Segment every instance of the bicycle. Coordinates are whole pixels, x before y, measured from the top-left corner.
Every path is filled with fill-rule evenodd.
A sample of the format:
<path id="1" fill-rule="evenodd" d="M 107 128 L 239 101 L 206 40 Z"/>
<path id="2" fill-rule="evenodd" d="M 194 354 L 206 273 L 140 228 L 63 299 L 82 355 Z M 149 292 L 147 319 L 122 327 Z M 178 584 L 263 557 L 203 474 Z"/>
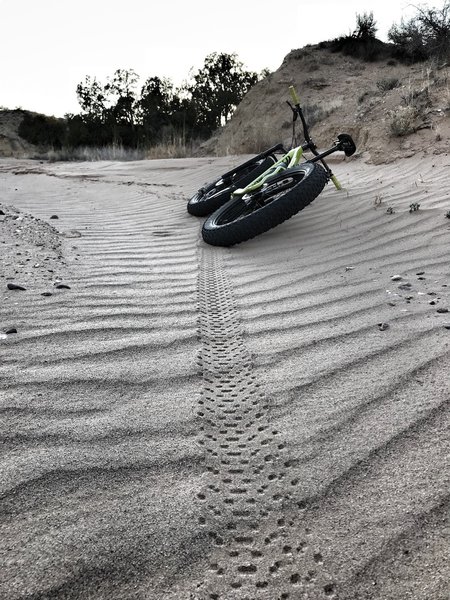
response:
<path id="1" fill-rule="evenodd" d="M 194 204 L 202 205 L 202 217 L 210 213 L 202 228 L 202 237 L 207 244 L 218 246 L 229 246 L 246 241 L 280 224 L 293 216 L 310 204 L 323 190 L 328 181 L 332 181 L 337 189 L 343 189 L 324 159 L 336 151 L 343 151 L 347 157 L 353 155 L 356 150 L 355 144 L 350 135 L 343 133 L 338 135 L 331 148 L 323 152 L 319 152 L 311 137 L 298 96 L 292 85 L 289 89 L 294 104 L 288 103 L 293 113 L 293 140 L 295 140 L 295 121 L 300 117 L 304 136 L 304 143 L 286 152 L 281 144 L 276 145 L 225 174 L 214 182 L 202 188 L 188 201 L 188 211 L 192 214 Z M 314 155 L 302 163 L 301 160 L 305 151 L 309 151 Z M 276 159 L 276 152 L 283 152 L 282 158 Z M 269 166 L 262 170 L 269 161 Z"/>

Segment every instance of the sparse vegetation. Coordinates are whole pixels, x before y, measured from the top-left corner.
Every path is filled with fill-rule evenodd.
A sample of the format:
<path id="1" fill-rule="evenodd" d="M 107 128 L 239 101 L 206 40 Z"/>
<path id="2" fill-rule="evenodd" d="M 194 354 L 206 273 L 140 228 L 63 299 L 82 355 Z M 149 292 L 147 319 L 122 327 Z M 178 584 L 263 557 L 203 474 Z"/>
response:
<path id="1" fill-rule="evenodd" d="M 400 137 L 413 133 L 417 129 L 415 124 L 417 116 L 417 110 L 412 106 L 400 106 L 389 113 L 389 125 L 390 131 L 393 136 Z"/>
<path id="2" fill-rule="evenodd" d="M 368 91 L 364 91 L 358 98 L 358 103 L 361 104 L 367 97 L 371 96 L 371 93 Z"/>
<path id="3" fill-rule="evenodd" d="M 387 36 L 393 43 L 400 58 L 415 62 L 431 58 L 436 58 L 442 61 L 450 59 L 450 0 L 444 0 L 442 8 L 430 8 L 416 7 L 417 12 L 415 16 L 406 22 L 402 20 L 400 24 L 393 24 Z"/>
<path id="4" fill-rule="evenodd" d="M 399 86 L 400 82 L 398 78 L 385 78 L 387 79 L 382 79 L 377 81 L 376 84 L 379 90 L 383 92 L 391 90 Z"/>
<path id="5" fill-rule="evenodd" d="M 399 24 L 393 24 L 387 36 L 391 43 L 385 43 L 376 38 L 377 27 L 373 12 L 357 14 L 356 27 L 352 34 L 338 37 L 333 40 L 319 44 L 320 48 L 328 48 L 333 52 L 339 52 L 369 62 L 381 60 L 387 60 L 389 65 L 394 65 L 396 60 L 409 63 L 419 62 L 431 58 L 436 58 L 442 62 L 450 59 L 450 0 L 444 0 L 442 8 L 431 8 L 415 7 L 417 12 L 409 21 L 402 20 Z"/>

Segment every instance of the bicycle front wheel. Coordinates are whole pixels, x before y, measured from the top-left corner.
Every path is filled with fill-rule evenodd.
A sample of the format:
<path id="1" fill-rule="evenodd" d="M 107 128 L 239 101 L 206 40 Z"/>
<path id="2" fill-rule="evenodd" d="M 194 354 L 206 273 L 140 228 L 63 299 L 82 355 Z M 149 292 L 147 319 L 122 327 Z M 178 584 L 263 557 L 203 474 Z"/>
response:
<path id="1" fill-rule="evenodd" d="M 325 170 L 316 163 L 305 162 L 284 172 L 271 180 L 260 190 L 230 200 L 223 206 L 214 212 L 205 222 L 202 229 L 202 237 L 207 244 L 218 246 L 230 246 L 250 239 L 275 227 L 296 214 L 312 202 L 321 192 L 328 181 L 328 176 Z"/>
<path id="2" fill-rule="evenodd" d="M 271 155 L 250 165 L 244 170 L 237 169 L 235 174 L 231 176 L 228 184 L 224 182 L 220 179 L 213 183 L 208 185 L 201 189 L 188 201 L 187 208 L 189 214 L 200 217 L 207 216 L 219 208 L 229 200 L 232 193 L 235 189 L 246 186 L 274 164 L 277 160 Z"/>

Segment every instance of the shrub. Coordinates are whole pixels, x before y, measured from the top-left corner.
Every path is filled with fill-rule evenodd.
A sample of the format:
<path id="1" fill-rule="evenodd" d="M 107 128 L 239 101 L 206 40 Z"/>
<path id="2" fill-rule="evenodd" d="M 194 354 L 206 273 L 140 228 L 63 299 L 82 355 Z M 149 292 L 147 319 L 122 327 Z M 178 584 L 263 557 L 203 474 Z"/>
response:
<path id="1" fill-rule="evenodd" d="M 390 119 L 389 125 L 391 134 L 396 137 L 405 136 L 415 132 L 416 130 L 415 122 L 417 117 L 417 110 L 412 106 L 407 106 L 405 107 L 401 106 L 389 113 Z"/>
<path id="2" fill-rule="evenodd" d="M 412 63 L 434 57 L 444 61 L 450 58 L 450 0 L 445 0 L 441 9 L 416 7 L 417 15 L 408 21 L 402 20 L 399 25 L 394 24 L 388 34 L 388 38 L 395 44 L 399 57 L 403 59 L 409 59 Z"/>
<path id="3" fill-rule="evenodd" d="M 386 79 L 382 79 L 377 81 L 376 84 L 379 89 L 380 90 L 384 92 L 384 91 L 388 91 L 393 89 L 399 86 L 400 82 L 398 78 L 388 78 Z"/>
<path id="4" fill-rule="evenodd" d="M 390 45 L 379 40 L 374 36 L 377 30 L 376 23 L 372 12 L 369 13 L 357 14 L 357 24 L 356 28 L 352 34 L 339 37 L 328 42 L 323 42 L 319 44 L 319 48 L 327 48 L 334 52 L 339 52 L 352 57 L 358 58 L 366 62 L 372 62 L 383 59 L 390 58 L 392 51 Z"/>

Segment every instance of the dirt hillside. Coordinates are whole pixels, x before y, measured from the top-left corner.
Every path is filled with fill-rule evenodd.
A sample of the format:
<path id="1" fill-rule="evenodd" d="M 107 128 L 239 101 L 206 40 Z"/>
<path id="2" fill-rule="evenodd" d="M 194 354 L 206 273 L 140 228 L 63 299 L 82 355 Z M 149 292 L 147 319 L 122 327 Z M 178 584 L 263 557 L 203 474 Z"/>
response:
<path id="1" fill-rule="evenodd" d="M 279 69 L 254 86 L 239 105 L 232 118 L 219 133 L 202 146 L 202 152 L 207 155 L 239 154 L 258 151 L 280 141 L 290 146 L 292 138 L 292 125 L 291 112 L 285 101 L 290 100 L 288 86 L 296 85 L 308 122 L 313 125 L 312 132 L 315 141 L 321 147 L 329 146 L 336 134 L 343 132 L 350 133 L 354 138 L 360 155 L 370 162 L 381 163 L 412 155 L 423 150 L 426 154 L 443 153 L 449 151 L 450 108 L 449 67 L 435 63 L 402 64 L 392 59 L 372 63 L 314 46 L 308 46 L 288 54 Z"/>
<path id="2" fill-rule="evenodd" d="M 18 131 L 20 125 L 26 113 L 24 110 L 17 109 L 15 110 L 0 110 L 0 157 L 15 157 L 20 158 L 33 156 L 35 152 L 36 147 L 26 141 L 19 136 Z"/>
<path id="3" fill-rule="evenodd" d="M 231 120 L 214 136 L 201 146 L 199 154 L 205 156 L 254 153 L 281 141 L 288 147 L 292 141 L 292 114 L 286 103 L 290 98 L 288 87 L 293 84 L 298 91 L 307 120 L 312 127 L 312 134 L 319 147 L 328 147 L 338 133 L 350 133 L 355 139 L 359 155 L 369 162 L 382 163 L 410 156 L 422 151 L 426 154 L 441 154 L 449 151 L 450 118 L 450 86 L 448 65 L 429 62 L 406 65 L 392 59 L 374 62 L 368 62 L 313 45 L 289 52 L 279 69 L 253 87 L 237 108 Z M 24 158 L 37 156 L 38 148 L 22 139 L 17 132 L 26 110 L 2 110 L 0 114 L 0 157 L 10 156 Z M 298 125 L 297 136 L 301 133 Z"/>

